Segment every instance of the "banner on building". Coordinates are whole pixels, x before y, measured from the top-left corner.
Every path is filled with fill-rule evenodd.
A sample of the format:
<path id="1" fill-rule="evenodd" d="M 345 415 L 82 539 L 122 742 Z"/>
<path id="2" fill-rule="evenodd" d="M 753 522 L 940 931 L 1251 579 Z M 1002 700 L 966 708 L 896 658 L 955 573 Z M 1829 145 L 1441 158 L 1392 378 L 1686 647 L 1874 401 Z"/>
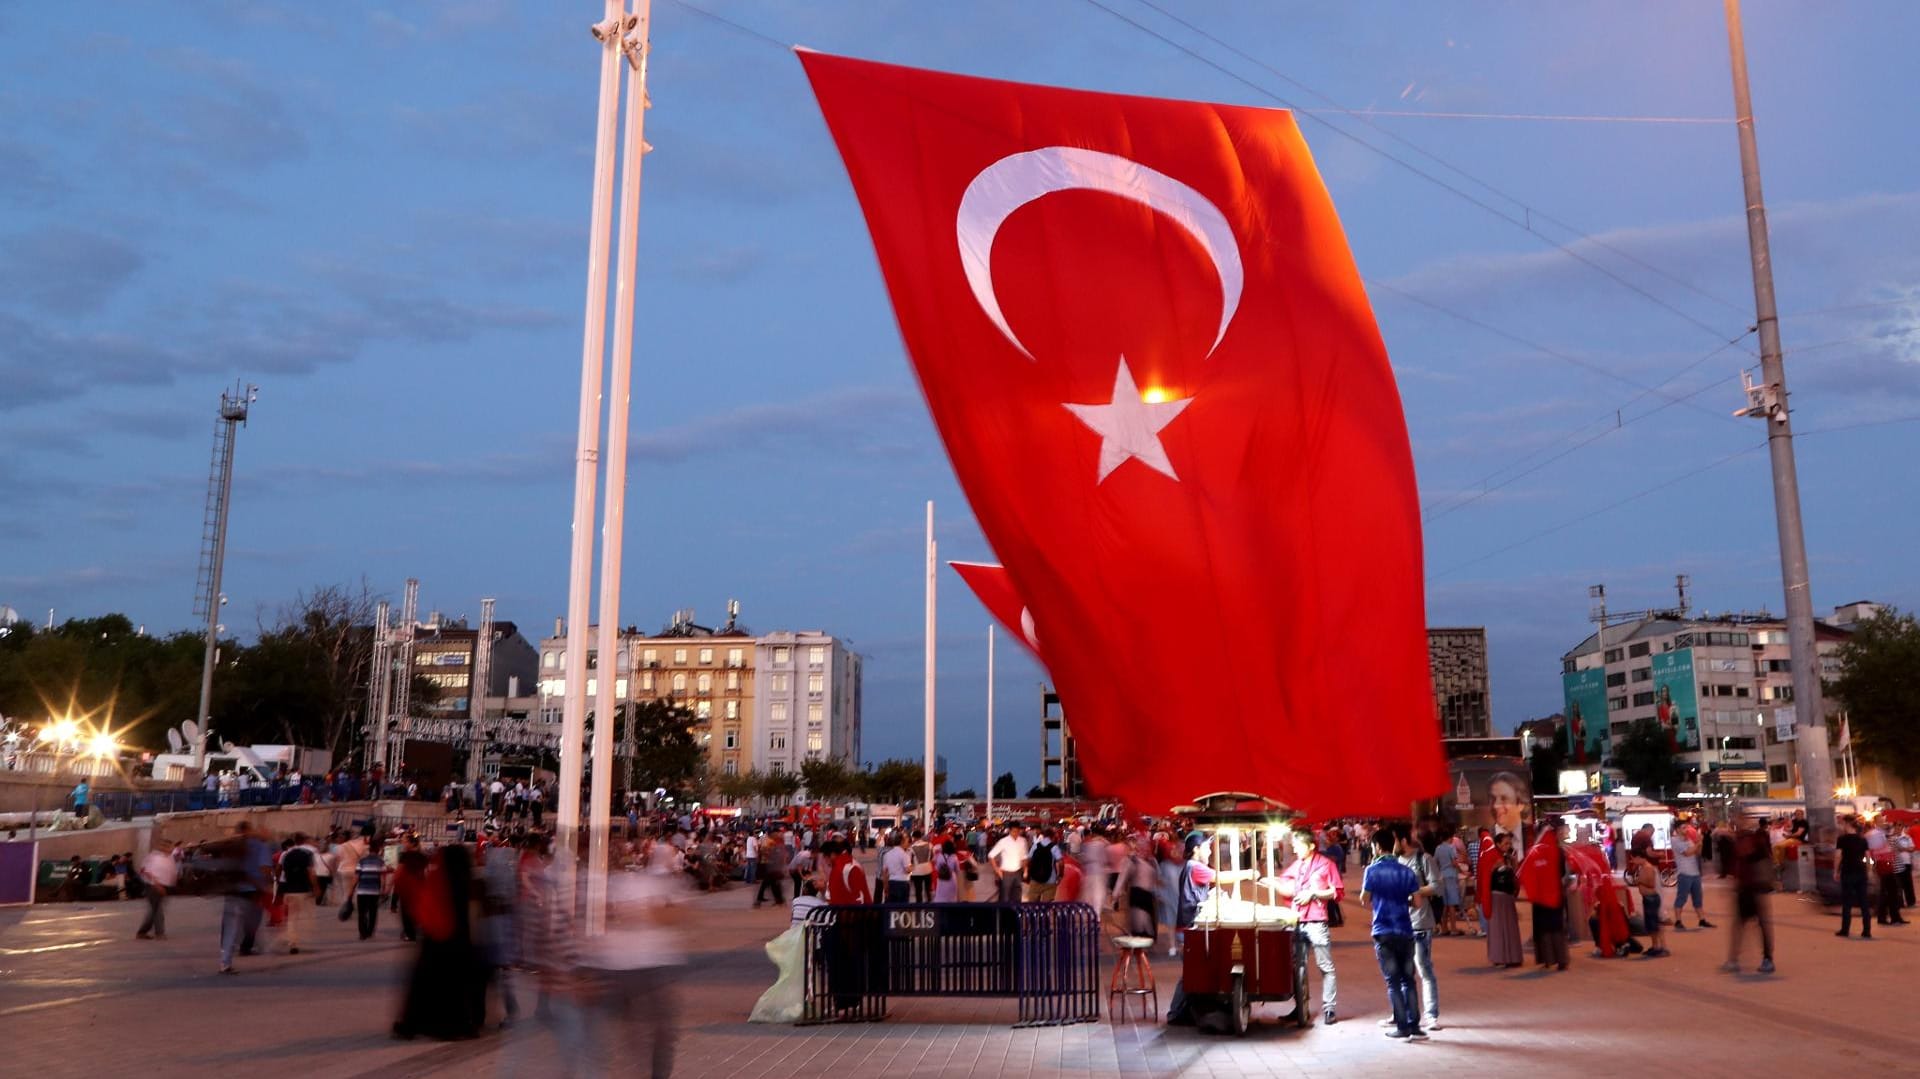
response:
<path id="1" fill-rule="evenodd" d="M 1596 763 L 1603 758 L 1610 742 L 1605 669 L 1596 668 L 1563 673 L 1564 710 L 1569 726 L 1569 744 L 1577 760 Z"/>
<path id="2" fill-rule="evenodd" d="M 1651 656 L 1651 673 L 1657 718 L 1674 739 L 1679 749 L 1699 749 L 1699 713 L 1693 652 L 1690 647 Z"/>

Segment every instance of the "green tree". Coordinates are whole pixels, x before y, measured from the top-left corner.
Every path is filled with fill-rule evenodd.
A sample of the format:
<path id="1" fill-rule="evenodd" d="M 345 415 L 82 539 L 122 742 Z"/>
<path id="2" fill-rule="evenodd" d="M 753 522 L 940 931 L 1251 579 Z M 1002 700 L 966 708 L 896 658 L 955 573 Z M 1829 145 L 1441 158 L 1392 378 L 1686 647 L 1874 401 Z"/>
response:
<path id="1" fill-rule="evenodd" d="M 1888 767 L 1905 780 L 1920 778 L 1920 625 L 1913 614 L 1887 609 L 1878 616 L 1859 623 L 1851 637 L 1839 650 L 1840 675 L 1829 687 L 1847 710 L 1850 732 L 1860 758 Z"/>
<path id="2" fill-rule="evenodd" d="M 810 798 L 817 801 L 834 802 L 846 799 L 857 793 L 857 774 L 843 762 L 836 759 L 813 758 L 802 762 L 799 771 L 801 781 Z"/>
<path id="3" fill-rule="evenodd" d="M 73 619 L 48 632 L 23 623 L 10 627 L 0 641 L 0 713 L 33 725 L 44 719 L 72 714 L 109 729 L 122 743 L 139 746 L 163 745 L 163 729 L 193 717 L 196 708 L 202 647 L 200 636 L 180 634 L 158 639 L 139 631 L 125 615 L 111 614 L 100 617 Z"/>
<path id="4" fill-rule="evenodd" d="M 992 787 L 993 797 L 999 800 L 1010 800 L 1018 797 L 1018 789 L 1016 780 L 1013 773 L 1009 771 L 1002 774 L 995 779 Z"/>
<path id="5" fill-rule="evenodd" d="M 919 763 L 888 758 L 863 775 L 862 791 L 868 801 L 882 803 L 901 803 L 924 793 L 923 768 Z"/>
<path id="6" fill-rule="evenodd" d="M 706 756 L 691 730 L 696 718 L 685 707 L 668 700 L 650 700 L 621 705 L 622 728 L 616 728 L 616 744 L 628 747 L 631 753 L 633 788 L 650 791 L 659 788 L 680 792 L 689 791 L 702 770 Z"/>
<path id="7" fill-rule="evenodd" d="M 950 799 L 958 801 L 972 801 L 979 800 L 979 796 L 976 790 L 969 787 L 956 791 L 950 792 L 948 796 Z"/>
<path id="8" fill-rule="evenodd" d="M 774 806 L 783 804 L 798 792 L 802 784 L 802 778 L 798 773 L 780 772 L 759 775 L 756 794 Z"/>
<path id="9" fill-rule="evenodd" d="M 723 773 L 714 780 L 714 791 L 732 806 L 758 795 L 762 776 L 758 772 L 750 770 L 744 773 Z"/>
<path id="10" fill-rule="evenodd" d="M 1613 741 L 1612 762 L 1625 776 L 1627 783 L 1656 793 L 1655 797 L 1664 797 L 1680 788 L 1684 773 L 1674 753 L 1670 736 L 1656 718 L 1644 718 L 1634 722 L 1623 735 Z"/>
<path id="11" fill-rule="evenodd" d="M 1053 784 L 1035 785 L 1027 791 L 1027 798 L 1058 798 L 1062 796 L 1060 788 Z"/>

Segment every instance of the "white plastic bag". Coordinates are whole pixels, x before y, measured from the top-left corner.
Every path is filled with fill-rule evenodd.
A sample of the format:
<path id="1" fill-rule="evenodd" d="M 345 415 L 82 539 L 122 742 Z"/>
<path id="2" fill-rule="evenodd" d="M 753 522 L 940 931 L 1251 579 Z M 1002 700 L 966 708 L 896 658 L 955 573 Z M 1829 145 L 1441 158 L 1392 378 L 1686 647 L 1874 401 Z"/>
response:
<path id="1" fill-rule="evenodd" d="M 803 960 L 804 928 L 795 924 L 765 945 L 766 953 L 778 971 L 776 981 L 757 1001 L 749 1017 L 749 1022 L 766 1023 L 795 1023 L 800 1019 L 803 1009 Z"/>

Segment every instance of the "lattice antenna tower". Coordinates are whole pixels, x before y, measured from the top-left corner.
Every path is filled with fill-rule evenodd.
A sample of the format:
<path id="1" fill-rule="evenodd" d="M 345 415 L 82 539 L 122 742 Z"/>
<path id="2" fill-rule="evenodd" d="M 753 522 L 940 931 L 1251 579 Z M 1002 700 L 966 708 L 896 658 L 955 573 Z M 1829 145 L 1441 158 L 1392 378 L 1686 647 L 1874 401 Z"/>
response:
<path id="1" fill-rule="evenodd" d="M 206 637 L 194 749 L 195 770 L 204 770 L 213 673 L 217 660 L 221 608 L 225 601 L 222 591 L 224 556 L 229 518 L 233 461 L 237 429 L 247 423 L 249 407 L 259 396 L 255 385 L 237 383 L 233 391 L 222 393 L 216 422 L 207 496 L 203 516 L 203 529 L 194 614 L 205 619 Z"/>

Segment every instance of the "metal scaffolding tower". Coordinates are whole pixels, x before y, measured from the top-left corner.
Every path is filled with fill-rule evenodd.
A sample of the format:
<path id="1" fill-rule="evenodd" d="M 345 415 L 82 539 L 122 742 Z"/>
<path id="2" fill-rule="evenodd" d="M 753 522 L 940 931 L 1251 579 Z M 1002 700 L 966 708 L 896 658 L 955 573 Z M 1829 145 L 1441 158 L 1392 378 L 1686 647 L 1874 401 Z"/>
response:
<path id="1" fill-rule="evenodd" d="M 472 734 L 469 743 L 467 780 L 471 782 L 481 778 L 484 749 L 487 739 L 486 699 L 490 689 L 492 654 L 494 638 L 495 598 L 486 597 L 481 600 L 480 626 L 475 645 L 475 653 L 469 686 L 469 712 Z"/>
<path id="2" fill-rule="evenodd" d="M 418 624 L 419 579 L 407 578 L 399 622 L 395 628 L 393 649 L 395 674 L 392 679 L 392 714 L 399 727 L 392 735 L 394 747 L 388 758 L 394 763 L 391 771 L 395 776 L 404 774 L 404 753 L 406 739 L 411 729 L 411 682 L 414 670 L 414 650 Z"/>
<path id="3" fill-rule="evenodd" d="M 257 399 L 257 387 L 251 384 L 237 385 L 231 393 L 223 391 L 216 423 L 207 497 L 203 519 L 203 533 L 194 613 L 206 619 L 206 636 L 194 748 L 194 768 L 204 772 L 208 736 L 211 724 L 210 711 L 213 671 L 217 661 L 220 611 L 225 601 L 221 586 L 230 507 L 233 458 L 237 428 L 246 424 L 250 404 Z"/>
<path id="4" fill-rule="evenodd" d="M 391 699 L 392 655 L 391 606 L 385 599 L 377 603 L 374 630 L 366 730 L 368 759 L 365 763 L 370 767 L 384 767 L 387 757 L 389 703 Z"/>

